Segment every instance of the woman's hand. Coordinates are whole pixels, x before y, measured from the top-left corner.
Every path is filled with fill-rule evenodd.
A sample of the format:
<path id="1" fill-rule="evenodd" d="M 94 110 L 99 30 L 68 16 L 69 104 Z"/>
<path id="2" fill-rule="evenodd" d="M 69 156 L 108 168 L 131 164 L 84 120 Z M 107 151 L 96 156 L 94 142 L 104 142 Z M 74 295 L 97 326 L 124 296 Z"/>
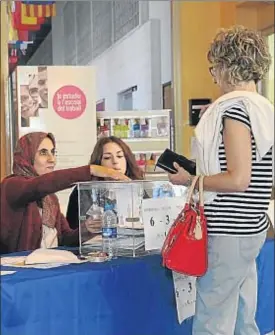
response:
<path id="1" fill-rule="evenodd" d="M 90 165 L 90 171 L 92 176 L 99 177 L 107 179 L 117 180 L 124 181 L 128 181 L 132 180 L 122 173 L 113 169 L 102 166 L 96 165 Z"/>
<path id="2" fill-rule="evenodd" d="M 85 221 L 85 225 L 87 229 L 90 233 L 97 233 L 101 232 L 102 228 L 102 220 L 94 220 L 92 219 L 94 218 L 90 217 Z"/>
<path id="3" fill-rule="evenodd" d="M 173 174 L 168 174 L 169 180 L 172 184 L 177 185 L 185 185 L 191 182 L 190 181 L 191 176 L 185 169 L 181 167 L 176 163 L 173 163 L 174 166 L 177 171 L 177 173 Z"/>

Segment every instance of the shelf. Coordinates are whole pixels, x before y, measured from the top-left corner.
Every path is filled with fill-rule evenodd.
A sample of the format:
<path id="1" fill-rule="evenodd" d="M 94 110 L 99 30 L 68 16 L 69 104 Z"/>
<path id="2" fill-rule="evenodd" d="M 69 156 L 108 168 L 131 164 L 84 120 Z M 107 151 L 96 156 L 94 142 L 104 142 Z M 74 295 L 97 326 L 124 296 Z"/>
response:
<path id="1" fill-rule="evenodd" d="M 170 141 L 170 138 L 168 137 L 163 137 L 153 138 L 147 137 L 149 138 L 121 138 L 123 141 L 128 142 L 147 142 L 151 141 L 154 142 L 159 141 L 161 142 L 166 141 Z"/>
<path id="2" fill-rule="evenodd" d="M 120 138 L 122 141 L 127 142 L 147 142 L 151 141 L 154 142 L 161 142 L 170 141 L 170 138 L 168 137 L 162 137 L 152 138 L 148 137 L 146 138 Z M 153 151 L 142 151 L 144 150 L 136 152 L 137 153 L 150 153 Z M 102 137 L 97 136 L 97 140 L 98 139 Z M 159 153 L 162 153 L 162 151 L 159 151 Z M 115 136 L 113 135 L 112 135 L 110 136 Z M 152 152 L 155 153 L 155 152 L 156 151 Z"/>
<path id="3" fill-rule="evenodd" d="M 136 154 L 162 154 L 164 150 L 152 150 L 154 151 L 150 150 L 137 150 L 133 151 L 134 156 Z"/>
<path id="4" fill-rule="evenodd" d="M 170 138 L 168 137 L 157 137 L 151 138 L 153 137 L 139 138 L 125 138 L 119 137 L 122 141 L 129 142 L 142 142 L 155 141 L 153 142 L 159 141 L 163 142 L 164 141 L 170 141 Z M 144 153 L 147 151 L 140 151 L 136 153 Z M 97 135 L 97 139 L 102 138 L 102 137 Z M 113 134 L 109 136 L 115 136 Z M 148 153 L 152 151 L 148 151 L 147 150 Z M 162 151 L 158 151 L 161 153 L 162 153 Z"/>
<path id="5" fill-rule="evenodd" d="M 168 109 L 166 110 L 145 110 L 141 111 L 137 110 L 125 111 L 105 112 L 97 112 L 97 118 L 99 119 L 104 118 L 109 119 L 134 118 L 150 118 L 161 117 L 165 116 L 170 117 L 170 112 L 172 111 Z"/>
<path id="6" fill-rule="evenodd" d="M 141 111 L 137 110 L 135 111 L 100 112 L 97 112 L 97 119 L 104 119 L 104 126 L 102 122 L 97 125 L 101 127 L 97 130 L 101 133 L 97 135 L 98 139 L 107 134 L 118 137 L 127 144 L 134 155 L 146 154 L 146 159 L 148 160 L 148 155 L 155 154 L 159 156 L 163 153 L 165 149 L 170 148 L 171 144 L 171 125 L 170 110 L 145 110 Z M 139 119 L 151 119 L 151 121 L 145 122 L 148 124 L 148 128 L 140 128 L 140 132 L 134 127 L 135 123 L 134 118 Z M 117 119 L 130 119 L 129 124 L 125 121 L 120 125 L 128 125 L 128 129 L 121 129 L 115 127 L 121 123 L 114 121 Z M 161 178 L 160 174 L 154 174 L 152 178 L 155 176 Z M 144 137 L 130 137 L 131 136 L 137 136 L 139 135 Z M 145 137 L 146 135 L 150 135 L 151 137 Z M 144 123 L 140 122 L 141 126 Z M 135 157 L 139 160 L 138 156 Z M 162 135 L 164 136 L 157 136 Z"/>

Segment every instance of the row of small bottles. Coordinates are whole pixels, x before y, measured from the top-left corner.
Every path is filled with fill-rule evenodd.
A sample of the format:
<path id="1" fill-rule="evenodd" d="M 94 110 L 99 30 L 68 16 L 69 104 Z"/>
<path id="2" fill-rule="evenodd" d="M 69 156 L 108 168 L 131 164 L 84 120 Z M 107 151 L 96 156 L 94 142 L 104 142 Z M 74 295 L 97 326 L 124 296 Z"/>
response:
<path id="1" fill-rule="evenodd" d="M 168 120 L 165 116 L 160 118 L 136 118 L 132 119 L 118 118 L 113 118 L 113 123 L 111 126 L 111 119 L 98 119 L 98 135 L 104 136 L 108 136 L 113 135 L 120 138 L 140 138 L 157 137 L 168 136 L 169 131 L 168 128 Z"/>
<path id="2" fill-rule="evenodd" d="M 125 119 L 116 119 L 113 128 L 113 132 L 114 136 L 122 138 L 128 138 L 151 137 L 150 131 L 151 129 L 151 124 L 150 126 L 151 120 L 149 119 L 142 118 L 140 119 L 135 119 L 131 120 Z"/>

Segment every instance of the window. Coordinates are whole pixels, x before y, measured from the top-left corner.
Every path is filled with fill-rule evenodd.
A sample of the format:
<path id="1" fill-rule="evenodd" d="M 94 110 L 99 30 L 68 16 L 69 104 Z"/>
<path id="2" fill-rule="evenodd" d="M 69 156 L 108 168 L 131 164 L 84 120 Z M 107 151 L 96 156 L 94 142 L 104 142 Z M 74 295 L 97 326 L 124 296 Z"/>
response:
<path id="1" fill-rule="evenodd" d="M 96 111 L 99 112 L 105 111 L 105 99 L 102 99 L 96 102 Z"/>
<path id="2" fill-rule="evenodd" d="M 124 111 L 127 110 L 133 110 L 133 93 L 136 89 L 136 87 L 132 87 L 132 88 L 126 90 L 118 94 L 118 110 Z"/>
<path id="3" fill-rule="evenodd" d="M 172 89 L 171 82 L 167 82 L 169 83 L 163 84 L 163 109 L 172 109 Z"/>

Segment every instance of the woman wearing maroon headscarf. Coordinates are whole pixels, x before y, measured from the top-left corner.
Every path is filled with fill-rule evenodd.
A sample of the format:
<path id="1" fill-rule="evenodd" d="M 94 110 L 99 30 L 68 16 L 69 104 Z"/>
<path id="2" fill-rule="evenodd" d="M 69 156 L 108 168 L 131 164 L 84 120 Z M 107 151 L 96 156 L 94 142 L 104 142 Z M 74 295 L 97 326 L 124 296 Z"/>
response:
<path id="1" fill-rule="evenodd" d="M 34 132 L 21 137 L 18 143 L 14 154 L 13 167 L 13 174 L 4 179 L 1 183 L 1 210 L 0 233 L 0 253 L 7 253 L 25 250 L 33 250 L 42 247 L 48 248 L 60 245 L 76 245 L 78 242 L 78 230 L 71 230 L 64 216 L 62 215 L 57 197 L 54 193 L 70 187 L 77 182 L 91 181 L 95 177 L 111 178 L 118 180 L 128 180 L 130 179 L 118 171 L 100 166 L 94 165 L 89 165 L 77 168 L 66 169 L 54 171 L 56 160 L 55 154 L 56 150 L 54 135 L 41 132 Z"/>

